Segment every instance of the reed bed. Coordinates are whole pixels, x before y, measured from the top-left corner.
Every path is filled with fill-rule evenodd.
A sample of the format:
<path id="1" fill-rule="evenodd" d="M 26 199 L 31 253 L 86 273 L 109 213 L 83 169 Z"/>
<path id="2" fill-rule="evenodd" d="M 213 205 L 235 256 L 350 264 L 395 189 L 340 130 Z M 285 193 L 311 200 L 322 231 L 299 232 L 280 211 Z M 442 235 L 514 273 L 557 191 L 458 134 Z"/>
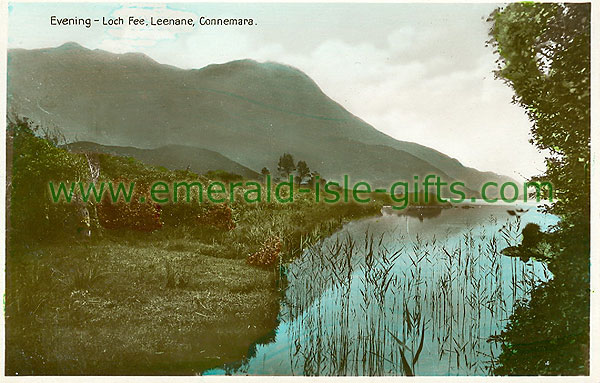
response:
<path id="1" fill-rule="evenodd" d="M 417 235 L 411 238 L 393 233 L 375 235 L 367 231 L 362 237 L 343 230 L 328 239 L 320 239 L 286 268 L 288 284 L 280 317 L 287 325 L 289 373 L 300 375 L 354 375 L 371 376 L 394 375 L 488 375 L 493 367 L 493 359 L 499 352 L 499 345 L 487 340 L 505 326 L 516 301 L 527 297 L 532 288 L 550 276 L 544 264 L 532 260 L 527 263 L 499 254 L 504 247 L 513 246 L 520 241 L 521 222 L 518 217 L 509 219 L 501 225 L 493 216 L 488 224 L 463 230 L 459 235 L 448 233 L 442 237 Z"/>
<path id="2" fill-rule="evenodd" d="M 281 319 L 289 323 L 287 336 L 293 340 L 289 348 L 289 368 L 292 373 L 304 375 L 359 375 L 370 376 L 393 375 L 487 375 L 493 367 L 493 359 L 499 352 L 499 346 L 487 340 L 503 328 L 516 301 L 525 298 L 534 286 L 549 277 L 544 264 L 531 261 L 527 263 L 500 254 L 500 249 L 517 244 L 520 240 L 521 223 L 519 219 L 508 220 L 501 226 L 491 218 L 491 224 L 463 231 L 461 235 L 425 238 L 419 234 L 410 239 L 400 235 L 364 233 L 362 238 L 342 232 L 309 248 L 288 269 L 288 287 Z"/>

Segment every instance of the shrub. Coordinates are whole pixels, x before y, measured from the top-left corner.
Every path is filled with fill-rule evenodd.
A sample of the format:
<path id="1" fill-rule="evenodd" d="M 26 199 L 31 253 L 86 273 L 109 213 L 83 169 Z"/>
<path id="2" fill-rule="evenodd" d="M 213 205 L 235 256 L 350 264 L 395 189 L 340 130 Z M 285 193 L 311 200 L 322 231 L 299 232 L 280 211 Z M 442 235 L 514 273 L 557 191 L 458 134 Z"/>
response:
<path id="1" fill-rule="evenodd" d="M 134 198 L 129 202 L 120 200 L 114 204 L 109 195 L 105 195 L 98 207 L 98 216 L 100 224 L 105 228 L 112 229 L 129 229 L 148 232 L 160 229 L 163 225 L 161 218 L 161 206 L 151 201 L 150 197 L 142 194 L 139 198 Z M 122 182 L 127 185 L 128 183 L 121 179 L 116 181 L 115 184 Z M 140 187 L 142 191 L 148 188 Z M 139 200 L 143 197 L 142 201 Z"/>
<path id="2" fill-rule="evenodd" d="M 223 204 L 218 204 L 209 206 L 197 217 L 200 224 L 205 225 L 212 226 L 216 228 L 229 231 L 234 229 L 236 227 L 235 223 L 233 219 L 233 212 L 231 208 L 225 203 Z"/>
<path id="3" fill-rule="evenodd" d="M 9 228 L 12 237 L 18 236 L 23 240 L 32 240 L 39 241 L 54 237 L 60 232 L 74 234 L 80 217 L 78 207 L 74 204 L 52 202 L 49 186 L 49 181 L 75 182 L 87 178 L 88 174 L 86 159 L 81 155 L 75 154 L 56 146 L 57 142 L 48 131 L 42 131 L 40 127 L 34 126 L 26 119 L 17 118 L 13 121 L 7 121 L 7 142 L 10 164 L 7 182 L 9 188 L 10 200 L 7 207 L 10 215 Z"/>
<path id="4" fill-rule="evenodd" d="M 274 265 L 278 263 L 280 254 L 282 247 L 281 241 L 279 237 L 271 237 L 264 242 L 259 250 L 247 258 L 247 262 L 252 265 L 263 267 L 269 267 Z"/>

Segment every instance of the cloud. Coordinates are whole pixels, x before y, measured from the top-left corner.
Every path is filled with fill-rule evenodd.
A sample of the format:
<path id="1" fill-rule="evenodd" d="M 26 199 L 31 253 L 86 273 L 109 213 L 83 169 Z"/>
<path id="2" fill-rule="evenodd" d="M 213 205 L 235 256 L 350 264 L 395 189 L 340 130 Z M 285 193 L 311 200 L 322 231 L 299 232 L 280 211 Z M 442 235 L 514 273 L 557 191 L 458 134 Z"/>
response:
<path id="1" fill-rule="evenodd" d="M 172 64 L 185 62 L 188 68 L 243 58 L 250 58 L 260 61 L 276 61 L 297 67 L 309 75 L 327 94 L 354 114 L 392 137 L 429 146 L 460 160 L 463 164 L 483 170 L 490 170 L 513 176 L 538 174 L 544 169 L 543 158 L 528 141 L 530 124 L 522 110 L 511 103 L 512 91 L 501 82 L 493 79 L 494 56 L 484 45 L 486 36 L 484 27 L 476 34 L 461 26 L 442 28 L 438 26 L 402 26 L 391 31 L 382 43 L 350 42 L 337 38 L 324 39 L 310 49 L 299 53 L 290 44 L 276 43 L 266 44 L 259 36 L 237 30 L 220 30 L 185 36 L 174 51 L 182 50 L 184 57 L 164 57 Z"/>
<path id="2" fill-rule="evenodd" d="M 108 27 L 106 33 L 109 36 L 100 44 L 99 48 L 109 50 L 116 52 L 125 52 L 137 49 L 143 47 L 150 47 L 162 42 L 172 40 L 176 40 L 180 34 L 189 33 L 193 31 L 193 27 L 185 25 L 177 26 L 170 25 L 166 26 L 158 25 L 129 25 L 128 21 L 130 16 L 150 22 L 152 16 L 155 20 L 159 18 L 178 19 L 193 19 L 195 23 L 197 20 L 197 14 L 193 12 L 178 10 L 168 5 L 152 5 L 122 6 L 113 11 L 109 17 L 116 18 L 122 17 L 125 21 L 125 25 L 121 25 Z"/>
<path id="3" fill-rule="evenodd" d="M 94 16 L 190 18 L 197 20 L 200 15 L 215 17 L 255 17 L 259 26 L 248 28 L 216 27 L 110 27 L 100 34 L 93 28 L 81 30 L 75 36 L 72 29 L 30 29 L 32 17 L 37 25 L 46 25 L 49 12 L 56 13 L 57 6 L 19 4 L 11 14 L 9 44 L 30 48 L 57 45 L 74 39 L 89 48 L 99 48 L 115 52 L 143 52 L 159 62 L 185 68 L 198 68 L 211 64 L 246 58 L 262 61 L 276 61 L 297 67 L 313 79 L 325 93 L 351 112 L 380 130 L 400 140 L 412 141 L 432 147 L 458 159 L 466 165 L 511 175 L 522 174 L 529 176 L 544 171 L 543 156 L 528 142 L 530 124 L 522 109 L 511 103 L 512 90 L 493 78 L 495 56 L 485 45 L 488 27 L 483 20 L 496 5 L 492 4 L 400 4 L 314 5 L 256 4 L 189 4 L 174 6 L 157 5 L 115 7 L 109 4 L 94 6 Z M 70 4 L 62 13 L 78 14 L 84 10 L 91 12 L 90 6 Z"/>
<path id="4" fill-rule="evenodd" d="M 448 50 L 439 50 L 440 42 L 434 38 L 439 32 L 418 31 L 406 27 L 391 34 L 387 46 L 377 47 L 373 44 L 351 44 L 336 40 L 324 41 L 308 55 L 298 55 L 291 52 L 277 52 L 278 57 L 258 57 L 266 60 L 275 59 L 300 68 L 315 80 L 328 95 L 345 106 L 348 110 L 394 138 L 415 142 L 434 148 L 460 160 L 465 165 L 515 176 L 538 174 L 544 169 L 543 158 L 528 141 L 530 124 L 520 107 L 511 104 L 512 92 L 501 82 L 493 79 L 494 56 L 482 46 L 478 49 L 454 44 L 454 53 L 468 62 L 447 55 Z M 392 59 L 403 52 L 412 52 L 410 58 Z M 417 35 L 422 37 L 409 40 Z"/>

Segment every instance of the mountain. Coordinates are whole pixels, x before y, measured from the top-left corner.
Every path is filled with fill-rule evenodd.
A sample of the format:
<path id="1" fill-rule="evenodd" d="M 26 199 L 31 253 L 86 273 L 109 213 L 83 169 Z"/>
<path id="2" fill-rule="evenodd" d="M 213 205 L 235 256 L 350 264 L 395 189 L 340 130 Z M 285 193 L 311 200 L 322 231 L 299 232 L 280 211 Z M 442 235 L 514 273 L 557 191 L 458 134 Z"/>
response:
<path id="1" fill-rule="evenodd" d="M 68 43 L 56 48 L 31 50 L 15 49 L 8 51 L 8 110 L 47 125 L 60 127 L 69 139 L 89 141 L 104 145 L 131 146 L 143 149 L 152 149 L 167 145 L 184 145 L 212 150 L 256 172 L 265 166 L 275 172 L 278 157 L 285 152 L 293 153 L 295 160 L 304 160 L 328 179 L 341 179 L 344 174 L 350 175 L 351 181 L 366 180 L 384 187 L 397 180 L 412 180 L 415 175 L 437 174 L 447 181 L 461 180 L 472 190 L 479 190 L 482 183 L 489 181 L 504 182 L 510 178 L 465 167 L 458 161 L 428 147 L 391 138 L 350 113 L 323 93 L 314 81 L 297 69 L 277 63 L 242 60 L 190 70 L 159 64 L 143 54 L 115 54 L 100 50 L 90 50 L 74 43 Z"/>
<path id="2" fill-rule="evenodd" d="M 68 144 L 69 150 L 76 152 L 83 152 L 102 153 L 135 158 L 149 165 L 162 166 L 171 170 L 184 169 L 188 169 L 198 174 L 204 174 L 209 171 L 214 170 L 224 170 L 230 173 L 238 174 L 248 179 L 261 179 L 262 177 L 256 172 L 216 152 L 210 150 L 181 145 L 168 145 L 153 149 L 141 149 L 133 147 L 111 146 L 102 145 L 91 142 L 81 141 Z"/>

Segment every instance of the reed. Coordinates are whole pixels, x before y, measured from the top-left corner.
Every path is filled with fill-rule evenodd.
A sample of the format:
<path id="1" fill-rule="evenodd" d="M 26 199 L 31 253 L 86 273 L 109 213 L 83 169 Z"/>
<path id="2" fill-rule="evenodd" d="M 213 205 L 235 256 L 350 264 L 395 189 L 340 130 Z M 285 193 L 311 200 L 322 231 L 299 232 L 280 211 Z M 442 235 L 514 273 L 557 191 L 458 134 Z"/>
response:
<path id="1" fill-rule="evenodd" d="M 499 250 L 520 241 L 521 221 L 513 218 L 503 222 L 492 216 L 487 226 L 470 228 L 457 235 L 432 236 L 428 238 L 419 234 L 410 239 L 392 232 L 376 235 L 368 231 L 359 236 L 343 230 L 329 238 L 319 238 L 288 266 L 288 282 L 283 313 L 288 326 L 290 369 L 294 374 L 315 375 L 363 375 L 367 376 L 390 375 L 449 374 L 486 375 L 494 368 L 494 356 L 499 355 L 499 345 L 487 339 L 502 330 L 516 301 L 527 297 L 532 288 L 549 276 L 543 265 L 502 256 Z"/>

